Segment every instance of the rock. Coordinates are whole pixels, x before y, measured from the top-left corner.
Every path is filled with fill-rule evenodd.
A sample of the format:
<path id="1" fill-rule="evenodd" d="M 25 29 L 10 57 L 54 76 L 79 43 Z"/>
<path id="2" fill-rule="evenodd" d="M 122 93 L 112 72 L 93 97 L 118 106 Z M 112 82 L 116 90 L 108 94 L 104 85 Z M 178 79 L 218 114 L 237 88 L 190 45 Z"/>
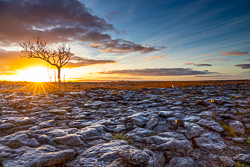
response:
<path id="1" fill-rule="evenodd" d="M 226 147 L 226 145 L 221 137 L 219 133 L 213 132 L 206 132 L 208 133 L 203 133 L 200 137 L 196 138 L 194 138 L 195 141 L 197 146 L 202 149 L 212 153 L 217 154 L 221 153 Z"/>
<path id="2" fill-rule="evenodd" d="M 68 134 L 68 135 L 60 137 L 56 137 L 53 141 L 59 144 L 71 146 L 75 146 L 84 145 L 84 144 L 80 138 L 82 138 L 82 136 L 74 134 Z"/>
<path id="3" fill-rule="evenodd" d="M 132 148 L 132 146 L 128 145 L 127 141 L 121 140 L 112 140 L 112 141 L 108 143 L 104 143 L 93 146 L 84 151 L 75 159 L 73 161 L 66 164 L 67 167 L 72 167 L 89 166 L 98 167 L 110 165 L 120 157 L 119 153 L 124 150 L 126 150 Z"/>
<path id="4" fill-rule="evenodd" d="M 138 116 L 133 118 L 132 119 L 133 123 L 138 126 L 143 127 L 149 120 L 150 119 L 142 116 Z"/>
<path id="5" fill-rule="evenodd" d="M 235 156 L 234 159 L 235 160 L 241 163 L 250 164 L 250 154 L 239 154 Z"/>
<path id="6" fill-rule="evenodd" d="M 219 158 L 222 164 L 226 164 L 228 166 L 234 166 L 235 163 L 234 162 L 230 157 L 226 156 L 219 156 Z"/>
<path id="7" fill-rule="evenodd" d="M 14 125 L 10 123 L 5 123 L 0 125 L 0 130 L 6 130 L 10 129 L 14 127 Z"/>
<path id="8" fill-rule="evenodd" d="M 172 111 L 159 111 L 158 114 L 159 116 L 164 117 L 169 117 L 173 115 L 175 113 Z"/>
<path id="9" fill-rule="evenodd" d="M 151 129 L 155 126 L 156 126 L 158 122 L 158 118 L 152 118 L 147 122 L 146 127 L 146 129 Z"/>
<path id="10" fill-rule="evenodd" d="M 14 166 L 16 167 L 21 166 L 29 167 L 40 166 L 51 166 L 63 164 L 65 162 L 74 158 L 75 154 L 74 150 L 70 149 L 68 149 L 60 151 L 55 151 L 55 148 L 45 145 L 46 146 L 38 147 L 39 148 L 30 149 L 24 152 L 22 155 L 15 159 L 8 161 L 8 165 L 9 167 Z"/>
<path id="11" fill-rule="evenodd" d="M 213 130 L 217 132 L 223 132 L 224 130 L 219 123 L 216 122 L 211 120 L 211 121 L 203 119 L 202 119 L 198 122 L 197 123 L 198 125 L 206 127 Z"/>
<path id="12" fill-rule="evenodd" d="M 234 120 L 233 120 L 229 122 L 229 126 L 233 128 L 234 129 L 234 133 L 237 135 L 241 135 L 240 136 L 244 134 L 245 132 L 245 128 L 242 123 L 242 122 Z"/>
<path id="13" fill-rule="evenodd" d="M 165 163 L 165 161 L 166 161 L 163 153 L 162 152 L 152 151 L 147 148 L 146 147 L 143 151 L 147 153 L 150 157 L 150 161 L 149 159 L 147 166 L 146 164 L 146 167 L 163 167 Z"/>
<path id="14" fill-rule="evenodd" d="M 53 120 L 47 120 L 49 121 L 42 122 L 38 125 L 42 128 L 55 127 L 55 121 Z"/>
<path id="15" fill-rule="evenodd" d="M 203 128 L 196 124 L 192 123 L 186 123 L 185 126 L 187 130 L 187 132 L 185 134 L 188 139 L 196 137 L 199 137 L 202 133 L 204 130 Z"/>
<path id="16" fill-rule="evenodd" d="M 167 156 L 168 158 L 172 157 L 176 155 L 185 155 L 190 152 L 192 151 L 192 147 L 191 143 L 183 134 L 174 132 L 165 132 L 154 136 L 148 137 L 147 136 L 146 141 L 148 144 L 152 144 L 152 148 L 155 150 L 164 152 L 165 157 Z"/>
<path id="17" fill-rule="evenodd" d="M 189 157 L 174 157 L 170 160 L 169 165 L 164 166 L 167 167 L 181 167 L 185 166 L 186 167 L 195 167 L 195 163 L 193 159 Z"/>
<path id="18" fill-rule="evenodd" d="M 116 127 L 114 131 L 115 132 L 121 132 L 125 130 L 126 130 L 126 129 L 125 125 L 116 125 Z"/>
<path id="19" fill-rule="evenodd" d="M 40 146 L 40 142 L 39 144 L 38 141 L 34 138 L 29 139 L 27 135 L 23 133 L 24 134 L 18 134 L 14 136 L 14 137 L 10 139 L 7 145 L 11 148 L 18 148 L 23 146 L 36 147 Z"/>
<path id="20" fill-rule="evenodd" d="M 152 130 L 150 130 L 142 128 L 135 128 L 135 129 L 126 134 L 125 136 L 129 138 L 133 138 L 137 136 L 142 137 L 147 137 L 153 135 L 155 132 Z"/>
<path id="21" fill-rule="evenodd" d="M 77 132 L 75 133 L 82 136 L 84 140 L 88 140 L 103 139 L 106 133 L 104 130 L 107 128 L 103 125 L 92 125 L 94 126 L 89 126 L 84 128 Z"/>
<path id="22" fill-rule="evenodd" d="M 135 150 L 132 146 L 132 148 L 125 149 L 120 152 L 119 153 L 120 156 L 123 157 L 124 160 L 129 163 L 133 165 L 147 165 L 149 163 L 150 157 L 146 152 L 136 149 Z"/>

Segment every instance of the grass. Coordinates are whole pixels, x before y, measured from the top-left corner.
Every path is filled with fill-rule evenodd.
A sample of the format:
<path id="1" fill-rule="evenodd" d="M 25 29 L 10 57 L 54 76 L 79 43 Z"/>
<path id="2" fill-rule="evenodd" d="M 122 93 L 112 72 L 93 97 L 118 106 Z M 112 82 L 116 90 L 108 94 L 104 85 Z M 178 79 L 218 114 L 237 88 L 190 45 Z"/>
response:
<path id="1" fill-rule="evenodd" d="M 228 132 L 229 136 L 235 137 L 233 136 L 235 136 L 234 129 L 228 125 L 223 122 L 220 122 L 221 125 L 223 129 L 227 132 Z"/>
<path id="2" fill-rule="evenodd" d="M 247 139 L 246 140 L 249 146 L 250 144 L 250 137 Z"/>
<path id="3" fill-rule="evenodd" d="M 235 164 L 234 167 L 250 167 L 250 165 L 244 164 L 242 164 L 238 162 L 238 163 Z"/>
<path id="4" fill-rule="evenodd" d="M 113 135 L 111 140 L 124 140 L 128 142 L 129 144 L 133 144 L 131 140 L 131 139 L 128 138 L 122 135 L 122 134 L 117 133 Z"/>

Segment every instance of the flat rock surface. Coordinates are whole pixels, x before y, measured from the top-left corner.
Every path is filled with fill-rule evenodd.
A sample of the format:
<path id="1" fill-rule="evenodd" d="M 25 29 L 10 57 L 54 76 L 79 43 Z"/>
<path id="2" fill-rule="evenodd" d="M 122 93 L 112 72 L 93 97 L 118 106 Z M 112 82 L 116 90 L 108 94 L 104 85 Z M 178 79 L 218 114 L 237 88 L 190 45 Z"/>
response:
<path id="1" fill-rule="evenodd" d="M 63 97 L 52 93 L 42 93 L 38 94 L 30 92 L 0 93 L 0 166 L 8 167 L 19 166 L 31 167 L 36 166 L 83 167 L 136 167 L 140 166 L 151 167 L 180 167 L 185 166 L 189 167 L 233 165 L 237 163 L 250 164 L 250 146 L 246 141 L 250 142 L 250 83 L 231 83 L 197 86 L 166 88 L 143 88 L 139 90 L 118 90 L 104 89 L 88 90 L 77 92 L 64 92 Z M 1 84 L 0 89 L 4 91 L 5 87 Z"/>

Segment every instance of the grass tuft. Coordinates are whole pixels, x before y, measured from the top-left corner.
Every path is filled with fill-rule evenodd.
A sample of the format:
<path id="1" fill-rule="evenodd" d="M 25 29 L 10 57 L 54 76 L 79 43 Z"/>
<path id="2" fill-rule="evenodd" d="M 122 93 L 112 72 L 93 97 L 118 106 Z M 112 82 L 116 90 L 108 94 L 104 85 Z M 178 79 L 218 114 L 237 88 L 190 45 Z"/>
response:
<path id="1" fill-rule="evenodd" d="M 233 136 L 235 136 L 234 129 L 228 125 L 223 122 L 220 122 L 221 125 L 223 129 L 227 132 L 228 132 L 229 136 L 235 137 Z"/>

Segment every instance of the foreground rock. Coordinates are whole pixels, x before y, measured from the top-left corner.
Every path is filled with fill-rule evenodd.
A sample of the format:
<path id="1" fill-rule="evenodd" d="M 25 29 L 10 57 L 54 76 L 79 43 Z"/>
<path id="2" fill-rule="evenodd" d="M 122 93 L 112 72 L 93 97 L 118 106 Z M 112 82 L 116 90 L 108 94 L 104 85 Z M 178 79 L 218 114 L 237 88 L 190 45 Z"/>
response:
<path id="1" fill-rule="evenodd" d="M 63 97 L 51 93 L 33 94 L 33 92 L 0 93 L 0 167 L 28 166 L 78 167 L 82 166 L 89 167 L 135 167 L 176 167 L 180 166 L 195 167 L 232 166 L 236 163 L 250 164 L 250 147 L 247 143 L 250 133 L 250 83 L 244 83 L 234 83 L 218 84 L 207 86 L 192 86 L 184 88 L 144 88 L 140 90 L 116 90 L 106 89 L 89 90 L 78 92 L 65 92 Z M 0 89 L 4 89 L 4 85 L 0 85 Z"/>

